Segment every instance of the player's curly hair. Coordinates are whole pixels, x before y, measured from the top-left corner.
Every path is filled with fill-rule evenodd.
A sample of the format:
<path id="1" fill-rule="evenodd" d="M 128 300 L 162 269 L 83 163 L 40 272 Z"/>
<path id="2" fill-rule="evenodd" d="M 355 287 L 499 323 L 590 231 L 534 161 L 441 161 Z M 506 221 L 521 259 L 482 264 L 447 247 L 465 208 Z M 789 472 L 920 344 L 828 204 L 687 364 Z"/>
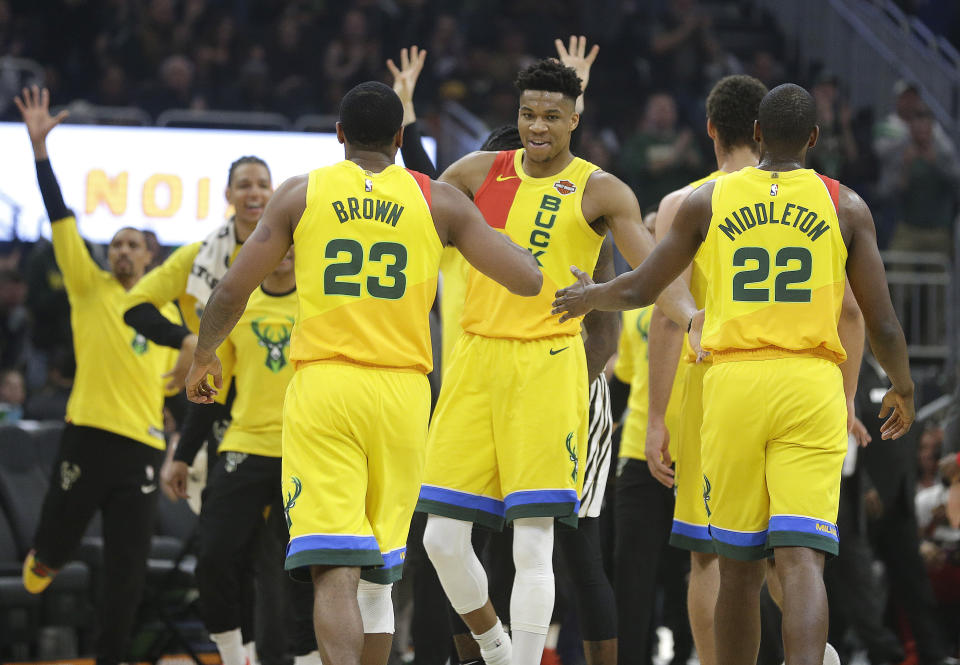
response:
<path id="1" fill-rule="evenodd" d="M 236 169 L 245 164 L 256 164 L 264 167 L 270 176 L 270 169 L 264 160 L 256 156 L 248 155 L 247 156 L 243 156 L 231 163 L 228 173 L 228 186 L 232 185 L 232 181 Z"/>
<path id="2" fill-rule="evenodd" d="M 754 122 L 757 118 L 760 103 L 768 91 L 765 85 L 756 78 L 745 75 L 726 76 L 716 84 L 708 95 L 706 102 L 707 119 L 711 120 L 717 131 L 718 140 L 722 148 L 730 149 L 742 146 L 755 146 L 754 135 Z"/>
<path id="3" fill-rule="evenodd" d="M 786 152 L 801 150 L 808 141 L 816 123 L 817 117 L 815 101 L 810 93 L 802 87 L 790 82 L 776 87 L 763 98 L 758 110 L 758 123 L 765 143 L 772 148 Z"/>
<path id="4" fill-rule="evenodd" d="M 497 151 L 514 150 L 522 148 L 522 143 L 517 126 L 515 125 L 506 125 L 496 128 L 490 133 L 480 149 L 483 151 Z"/>
<path id="5" fill-rule="evenodd" d="M 339 111 L 339 118 L 346 140 L 357 148 L 382 149 L 389 145 L 402 126 L 403 114 L 403 104 L 392 88 L 378 81 L 367 81 L 357 85 L 347 92 L 342 99 Z"/>
<path id="6" fill-rule="evenodd" d="M 574 101 L 578 98 L 582 92 L 581 81 L 573 68 L 566 66 L 554 59 L 542 59 L 530 65 L 519 73 L 514 83 L 517 88 L 521 93 L 527 90 L 534 90 L 560 93 Z"/>

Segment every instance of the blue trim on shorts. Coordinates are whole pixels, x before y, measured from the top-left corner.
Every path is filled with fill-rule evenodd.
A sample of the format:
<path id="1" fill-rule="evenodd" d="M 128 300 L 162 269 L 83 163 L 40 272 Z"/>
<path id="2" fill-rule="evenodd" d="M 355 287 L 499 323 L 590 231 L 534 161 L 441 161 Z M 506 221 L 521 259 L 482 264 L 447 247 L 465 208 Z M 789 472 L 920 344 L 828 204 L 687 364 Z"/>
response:
<path id="1" fill-rule="evenodd" d="M 381 553 L 384 561 L 383 568 L 388 569 L 403 565 L 405 558 L 406 548 L 405 546 L 389 552 Z"/>
<path id="2" fill-rule="evenodd" d="M 767 540 L 767 530 L 752 532 L 746 532 L 723 529 L 711 524 L 709 531 L 713 539 L 721 543 L 738 547 L 761 547 L 765 545 Z"/>
<path id="3" fill-rule="evenodd" d="M 493 498 L 430 485 L 422 485 L 419 496 L 421 500 L 433 501 L 472 510 L 479 510 L 503 518 L 505 513 L 504 502 Z"/>
<path id="4" fill-rule="evenodd" d="M 690 523 L 675 519 L 672 524 L 671 533 L 688 538 L 704 541 L 712 541 L 709 527 Z"/>
<path id="5" fill-rule="evenodd" d="M 374 536 L 366 536 L 331 534 L 310 534 L 291 538 L 287 548 L 288 557 L 303 551 L 326 550 L 347 550 L 374 551 L 379 552 L 379 546 Z"/>
<path id="6" fill-rule="evenodd" d="M 530 504 L 574 504 L 574 513 L 579 512 L 580 501 L 575 490 L 555 490 L 523 490 L 512 492 L 506 496 L 504 503 L 505 503 L 507 510 L 518 506 Z"/>
<path id="7" fill-rule="evenodd" d="M 769 526 L 769 532 L 783 532 L 808 533 L 827 538 L 839 542 L 837 526 L 827 521 L 803 516 L 789 515 L 775 515 L 770 517 Z"/>

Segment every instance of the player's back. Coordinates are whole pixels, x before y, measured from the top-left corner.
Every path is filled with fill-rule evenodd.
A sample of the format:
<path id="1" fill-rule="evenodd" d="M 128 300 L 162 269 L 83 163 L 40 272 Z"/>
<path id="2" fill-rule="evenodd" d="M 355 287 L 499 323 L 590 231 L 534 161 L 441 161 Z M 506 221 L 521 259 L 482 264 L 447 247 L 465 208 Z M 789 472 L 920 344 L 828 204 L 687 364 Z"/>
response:
<path id="1" fill-rule="evenodd" d="M 842 363 L 846 356 L 836 331 L 844 292 L 846 251 L 836 211 L 840 184 L 809 169 L 774 172 L 748 167 L 715 180 L 712 198 L 712 217 L 706 238 L 695 260 L 707 277 L 706 317 L 701 346 L 712 353 L 715 362 L 799 355 L 815 356 Z"/>
<path id="2" fill-rule="evenodd" d="M 430 212 L 430 179 L 392 164 L 378 174 L 366 171 L 352 161 L 346 161 L 310 172 L 307 189 L 306 207 L 293 235 L 297 256 L 295 267 L 299 298 L 299 315 L 291 338 L 291 358 L 298 366 L 319 361 L 343 361 L 367 366 L 406 369 L 427 373 L 433 367 L 428 315 L 436 294 L 437 276 L 442 246 Z"/>

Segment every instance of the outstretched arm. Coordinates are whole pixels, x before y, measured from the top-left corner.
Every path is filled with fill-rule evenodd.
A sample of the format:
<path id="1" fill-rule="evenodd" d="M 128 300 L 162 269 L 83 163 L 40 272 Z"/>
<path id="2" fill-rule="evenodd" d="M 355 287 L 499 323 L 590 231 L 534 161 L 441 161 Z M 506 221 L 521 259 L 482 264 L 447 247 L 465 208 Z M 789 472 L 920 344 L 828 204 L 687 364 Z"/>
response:
<path id="1" fill-rule="evenodd" d="M 542 286 L 542 275 L 532 254 L 502 234 L 489 227 L 479 210 L 465 195 L 454 187 L 442 182 L 434 182 L 432 188 L 432 212 L 441 240 L 445 243 L 456 247 L 467 260 L 482 273 L 498 282 L 515 294 L 528 297 L 538 295 Z"/>
<path id="2" fill-rule="evenodd" d="M 624 310 L 651 305 L 663 291 L 664 296 L 659 303 L 671 319 L 687 328 L 697 310 L 689 291 L 683 283 L 673 284 L 693 259 L 705 235 L 711 214 L 712 182 L 699 188 L 684 200 L 669 233 L 640 266 L 603 285 L 594 285 L 587 274 L 574 267 L 570 267 L 578 282 L 556 292 L 553 313 L 562 314 L 560 321 L 582 315 L 592 309 L 609 310 Z M 682 295 L 675 301 L 665 301 L 667 286 Z M 625 257 L 632 262 L 631 256 Z"/>
<path id="3" fill-rule="evenodd" d="M 583 211 L 586 219 L 591 220 L 602 218 L 613 234 L 617 246 L 630 265 L 635 268 L 648 259 L 656 245 L 654 238 L 643 225 L 639 204 L 631 188 L 611 174 L 598 172 L 589 179 L 583 203 Z M 687 323 L 696 311 L 695 303 L 686 285 L 679 281 L 659 289 L 664 292 L 657 302 L 669 318 L 686 329 Z M 634 306 L 617 309 L 630 309 Z"/>
<path id="4" fill-rule="evenodd" d="M 280 262 L 292 244 L 293 227 L 305 209 L 307 176 L 297 176 L 284 182 L 271 198 L 255 230 L 244 244 L 227 272 L 212 293 L 201 318 L 193 365 L 186 378 L 187 398 L 198 403 L 212 403 L 222 383 L 221 366 L 214 352 L 234 327 L 241 316 L 251 293 Z M 213 374 L 215 387 L 211 387 L 207 382 L 207 374 Z"/>
<path id="5" fill-rule="evenodd" d="M 914 385 L 911 377 L 905 337 L 892 305 L 883 263 L 878 250 L 874 223 L 868 207 L 858 195 L 847 187 L 841 186 L 839 214 L 848 250 L 846 267 L 850 286 L 862 312 L 872 352 L 892 381 L 892 386 L 883 399 L 880 418 L 890 415 L 881 428 L 882 439 L 897 439 L 908 432 L 914 420 Z"/>

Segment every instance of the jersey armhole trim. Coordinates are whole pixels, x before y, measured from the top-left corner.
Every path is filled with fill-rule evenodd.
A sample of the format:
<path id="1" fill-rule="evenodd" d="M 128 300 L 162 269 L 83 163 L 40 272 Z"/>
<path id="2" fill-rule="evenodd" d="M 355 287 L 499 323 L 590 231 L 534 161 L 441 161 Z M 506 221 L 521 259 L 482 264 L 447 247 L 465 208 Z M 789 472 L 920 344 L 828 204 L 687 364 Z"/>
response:
<path id="1" fill-rule="evenodd" d="M 426 175 L 420 172 L 407 168 L 406 171 L 414 178 L 422 193 L 428 208 L 432 214 L 432 210 L 431 179 Z"/>
<path id="2" fill-rule="evenodd" d="M 474 203 L 480 198 L 492 182 L 496 182 L 497 176 L 504 175 L 508 177 L 518 176 L 513 166 L 516 150 L 510 151 L 499 151 L 496 156 L 481 186 L 474 192 L 473 197 Z"/>
<path id="3" fill-rule="evenodd" d="M 839 182 L 836 180 L 828 177 L 818 173 L 817 174 L 827 189 L 834 206 L 835 212 L 839 213 Z"/>

